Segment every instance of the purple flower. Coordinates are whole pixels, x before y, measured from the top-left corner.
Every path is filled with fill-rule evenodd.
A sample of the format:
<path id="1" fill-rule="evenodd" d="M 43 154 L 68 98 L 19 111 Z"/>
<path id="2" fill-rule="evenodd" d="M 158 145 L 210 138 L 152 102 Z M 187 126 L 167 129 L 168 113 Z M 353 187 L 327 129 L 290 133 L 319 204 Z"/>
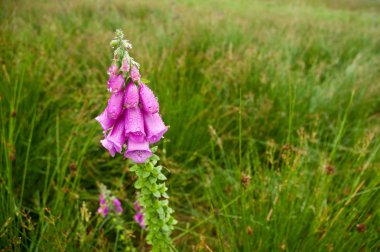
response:
<path id="1" fill-rule="evenodd" d="M 143 110 L 150 113 L 157 113 L 159 110 L 159 105 L 158 101 L 153 92 L 150 88 L 145 85 L 146 84 L 141 83 L 139 92 L 140 96 L 140 98 Z"/>
<path id="2" fill-rule="evenodd" d="M 138 212 L 142 210 L 142 208 L 136 200 L 133 204 L 136 211 L 138 211 Z"/>
<path id="3" fill-rule="evenodd" d="M 144 118 L 145 126 L 146 138 L 149 143 L 154 143 L 158 142 L 168 129 L 168 127 L 164 125 L 164 124 L 159 114 L 160 113 L 149 114 L 151 113 L 144 112 Z"/>
<path id="4" fill-rule="evenodd" d="M 123 209 L 120 202 L 117 198 L 113 198 L 115 199 L 113 201 L 114 205 L 115 209 L 114 207 L 116 213 L 122 213 L 123 211 Z"/>
<path id="5" fill-rule="evenodd" d="M 141 212 L 137 212 L 134 216 L 134 220 L 139 224 L 142 229 L 145 229 L 146 227 L 144 223 L 144 218 L 142 213 Z"/>
<path id="6" fill-rule="evenodd" d="M 104 148 L 106 148 L 110 153 L 112 157 L 114 157 L 116 152 L 117 152 L 115 148 L 113 143 L 110 141 L 109 141 L 107 137 L 106 138 L 100 141 Z"/>
<path id="7" fill-rule="evenodd" d="M 121 69 L 121 71 L 125 72 L 129 72 L 130 68 L 130 65 L 128 59 L 124 59 L 122 65 L 120 69 Z"/>
<path id="8" fill-rule="evenodd" d="M 123 110 L 123 104 L 124 92 L 119 92 L 117 93 L 113 93 L 110 98 L 108 102 L 107 109 L 107 116 L 111 119 L 112 119 L 116 120 L 122 112 Z"/>
<path id="9" fill-rule="evenodd" d="M 124 155 L 126 158 L 130 158 L 131 159 L 136 163 L 144 163 L 146 159 L 152 156 L 152 152 L 149 148 L 149 144 L 147 141 L 139 142 L 134 141 L 132 137 L 128 139 L 128 144 L 127 149 Z"/>
<path id="10" fill-rule="evenodd" d="M 106 203 L 106 201 L 103 194 L 100 194 L 99 197 L 99 201 L 100 205 L 105 205 Z"/>
<path id="11" fill-rule="evenodd" d="M 117 66 L 114 64 L 112 64 L 108 70 L 108 73 L 110 76 L 115 75 L 117 74 L 118 70 Z"/>
<path id="12" fill-rule="evenodd" d="M 122 115 L 115 124 L 111 132 L 107 135 L 105 139 L 101 140 L 102 145 L 107 149 L 108 149 L 112 157 L 114 157 L 115 153 L 117 152 L 121 153 L 122 149 L 122 147 L 125 143 L 126 139 L 124 132 L 124 118 Z"/>
<path id="13" fill-rule="evenodd" d="M 134 108 L 130 108 L 126 109 L 125 116 L 125 136 L 132 140 L 136 142 L 140 142 L 144 141 L 145 134 L 143 117 L 141 109 L 138 106 Z"/>
<path id="14" fill-rule="evenodd" d="M 144 208 L 140 206 L 136 200 L 133 204 L 135 209 L 137 212 L 134 216 L 134 220 L 139 224 L 141 228 L 145 229 L 146 227 L 144 223 L 144 215 L 143 217 L 142 210 Z"/>
<path id="15" fill-rule="evenodd" d="M 99 207 L 97 213 L 101 214 L 103 217 L 104 218 L 108 215 L 109 211 L 109 209 L 106 205 L 105 207 Z"/>
<path id="16" fill-rule="evenodd" d="M 135 82 L 138 82 L 140 80 L 141 76 L 138 69 L 135 65 L 133 65 L 131 71 L 130 75 L 131 79 Z"/>
<path id="17" fill-rule="evenodd" d="M 107 116 L 107 108 L 105 111 L 95 118 L 100 124 L 102 127 L 104 131 L 106 131 L 111 128 L 114 124 L 116 120 L 112 119 Z"/>
<path id="18" fill-rule="evenodd" d="M 111 75 L 108 81 L 108 88 L 109 92 L 114 93 L 116 93 L 122 90 L 125 80 L 122 74 L 118 74 L 120 75 Z"/>
<path id="19" fill-rule="evenodd" d="M 128 108 L 134 108 L 138 106 L 139 102 L 139 92 L 137 86 L 131 80 L 127 86 L 125 92 L 125 98 L 124 103 L 127 109 Z"/>
<path id="20" fill-rule="evenodd" d="M 105 216 L 106 217 L 109 212 L 109 209 L 107 205 L 106 206 L 106 201 L 103 194 L 100 194 L 99 197 L 99 205 L 100 205 L 97 211 L 97 213 L 102 215 L 104 219 Z"/>

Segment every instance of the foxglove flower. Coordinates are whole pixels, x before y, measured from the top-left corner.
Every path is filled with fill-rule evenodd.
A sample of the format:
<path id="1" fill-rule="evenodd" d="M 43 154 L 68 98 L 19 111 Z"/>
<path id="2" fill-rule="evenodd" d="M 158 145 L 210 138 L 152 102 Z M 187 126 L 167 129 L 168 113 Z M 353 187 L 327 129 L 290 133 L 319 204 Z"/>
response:
<path id="1" fill-rule="evenodd" d="M 109 92 L 114 93 L 116 93 L 122 90 L 124 85 L 125 80 L 122 74 L 118 74 L 120 75 L 111 75 L 108 81 L 108 88 Z"/>
<path id="2" fill-rule="evenodd" d="M 140 212 L 136 213 L 134 216 L 134 220 L 139 224 L 142 229 L 145 229 L 146 227 L 144 223 L 144 218 L 142 213 Z"/>
<path id="3" fill-rule="evenodd" d="M 124 104 L 126 108 L 134 108 L 138 106 L 139 102 L 139 92 L 137 86 L 131 81 L 126 87 L 125 96 L 124 96 L 125 101 Z"/>
<path id="4" fill-rule="evenodd" d="M 131 79 L 135 82 L 139 82 L 141 77 L 141 76 L 138 69 L 135 65 L 133 65 L 131 71 L 130 75 Z"/>
<path id="5" fill-rule="evenodd" d="M 111 132 L 107 135 L 105 139 L 101 140 L 102 145 L 108 150 L 113 158 L 116 152 L 117 152 L 121 153 L 122 149 L 122 147 L 125 143 L 126 139 L 124 132 L 124 118 L 122 115 L 115 124 Z"/>
<path id="6" fill-rule="evenodd" d="M 142 229 L 145 229 L 146 227 L 144 223 L 144 217 L 141 211 L 142 211 L 142 207 L 139 205 L 137 201 L 135 201 L 133 205 L 134 205 L 134 207 L 137 212 L 134 216 L 134 220 L 139 224 Z"/>
<path id="7" fill-rule="evenodd" d="M 117 151 L 116 150 L 113 143 L 106 137 L 106 138 L 100 141 L 104 148 L 106 148 L 108 150 L 112 157 L 114 157 Z"/>
<path id="8" fill-rule="evenodd" d="M 137 212 L 139 212 L 143 209 L 142 208 L 136 200 L 133 204 L 134 207 Z"/>
<path id="9" fill-rule="evenodd" d="M 158 142 L 168 129 L 168 127 L 164 125 L 164 124 L 158 112 L 153 114 L 145 112 L 144 113 L 144 118 L 145 126 L 146 138 L 149 143 L 154 143 Z"/>
<path id="10" fill-rule="evenodd" d="M 108 74 L 111 76 L 117 75 L 118 69 L 116 65 L 114 64 L 112 64 L 108 70 Z"/>
<path id="11" fill-rule="evenodd" d="M 122 213 L 123 211 L 123 207 L 122 209 L 121 202 L 116 198 L 115 197 L 113 201 L 114 205 L 114 209 L 116 213 Z"/>
<path id="12" fill-rule="evenodd" d="M 126 57 L 123 61 L 122 65 L 120 69 L 121 71 L 125 72 L 129 72 L 130 68 L 130 66 L 129 62 L 127 58 Z"/>
<path id="13" fill-rule="evenodd" d="M 146 84 L 141 83 L 140 86 L 139 95 L 140 93 L 140 98 L 143 110 L 150 113 L 157 113 L 159 110 L 159 105 L 158 101 L 153 92 L 150 88 L 145 85 Z"/>
<path id="14" fill-rule="evenodd" d="M 152 156 L 152 152 L 149 148 L 149 144 L 147 141 L 139 142 L 134 141 L 133 138 L 129 138 L 128 141 L 127 149 L 124 156 L 131 159 L 136 163 L 144 163 L 146 159 L 147 159 Z"/>
<path id="15" fill-rule="evenodd" d="M 109 209 L 107 205 L 106 206 L 106 201 L 103 194 L 100 194 L 99 197 L 99 205 L 100 205 L 97 211 L 97 213 L 102 215 L 104 219 L 105 216 L 106 217 L 109 212 Z"/>
<path id="16" fill-rule="evenodd" d="M 137 106 L 138 107 L 126 109 L 125 114 L 125 136 L 132 140 L 136 142 L 143 142 L 145 137 L 144 122 L 143 115 L 141 109 Z"/>
<path id="17" fill-rule="evenodd" d="M 111 97 L 108 102 L 107 109 L 107 116 L 111 119 L 112 119 L 116 120 L 122 112 L 123 111 L 124 93 L 125 92 L 120 92 L 116 93 L 112 93 Z"/>
<path id="18" fill-rule="evenodd" d="M 104 131 L 106 131 L 111 128 L 114 124 L 116 120 L 114 119 L 109 118 L 107 115 L 107 108 L 105 111 L 95 118 L 100 124 L 102 127 Z"/>

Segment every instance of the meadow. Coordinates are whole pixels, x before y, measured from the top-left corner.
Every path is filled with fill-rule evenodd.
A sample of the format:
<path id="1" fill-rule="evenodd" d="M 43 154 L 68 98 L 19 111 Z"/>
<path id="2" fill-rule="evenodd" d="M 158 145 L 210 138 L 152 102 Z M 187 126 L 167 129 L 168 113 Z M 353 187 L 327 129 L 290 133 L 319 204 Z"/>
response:
<path id="1" fill-rule="evenodd" d="M 101 147 L 102 129 L 94 119 L 107 104 L 107 70 L 113 56 L 109 43 L 116 28 L 122 29 L 134 47 L 130 53 L 140 62 L 142 72 L 159 98 L 161 115 L 170 128 L 158 149 L 168 180 L 170 202 L 178 223 L 172 236 L 177 251 L 380 251 L 380 2 L 372 0 L 306 1 L 247 1 L 208 0 L 158 1 L 90 0 L 68 1 L 4 1 L 0 4 L 0 251 L 124 251 L 124 246 L 119 240 L 113 223 L 105 221 L 96 213 L 98 206 L 99 183 L 103 183 L 120 199 L 125 210 L 123 217 L 126 230 L 130 230 L 130 242 L 139 251 L 150 251 L 144 240 L 145 234 L 133 220 L 134 182 L 135 178 L 129 170 L 131 163 L 120 156 L 113 158 Z"/>

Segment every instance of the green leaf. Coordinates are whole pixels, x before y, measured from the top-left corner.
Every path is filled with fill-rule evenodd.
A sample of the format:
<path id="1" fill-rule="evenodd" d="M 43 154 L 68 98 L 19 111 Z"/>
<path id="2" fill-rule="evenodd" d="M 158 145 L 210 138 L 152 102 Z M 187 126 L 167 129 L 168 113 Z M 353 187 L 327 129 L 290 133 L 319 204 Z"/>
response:
<path id="1" fill-rule="evenodd" d="M 160 188 L 159 189 L 159 190 L 162 194 L 166 192 L 167 189 L 166 188 L 164 184 L 161 184 Z"/>
<path id="2" fill-rule="evenodd" d="M 145 170 L 151 172 L 153 170 L 154 166 L 150 163 L 148 163 L 145 168 Z"/>
<path id="3" fill-rule="evenodd" d="M 149 180 L 150 183 L 152 184 L 156 183 L 157 179 L 158 178 L 152 177 L 150 177 Z"/>
<path id="4" fill-rule="evenodd" d="M 164 200 L 160 201 L 162 206 L 168 206 L 169 202 L 168 200 Z"/>
<path id="5" fill-rule="evenodd" d="M 164 174 L 160 173 L 159 175 L 158 173 L 158 179 L 161 180 L 167 180 L 166 176 Z"/>
<path id="6" fill-rule="evenodd" d="M 157 191 L 157 185 L 155 184 L 151 184 L 149 189 L 150 189 L 151 192 L 153 192 Z"/>
<path id="7" fill-rule="evenodd" d="M 164 215 L 165 215 L 164 211 L 162 207 L 160 207 L 156 210 L 160 217 L 160 219 L 164 219 Z"/>
<path id="8" fill-rule="evenodd" d="M 150 195 L 151 192 L 150 191 L 148 188 L 145 187 L 141 189 L 141 194 L 144 195 Z"/>
<path id="9" fill-rule="evenodd" d="M 142 78 L 141 77 L 141 81 L 145 84 L 151 83 L 150 82 L 150 81 L 146 79 Z"/>
<path id="10" fill-rule="evenodd" d="M 159 172 L 160 171 L 156 168 L 158 167 L 154 167 L 153 172 L 152 170 L 152 175 L 156 177 L 158 176 Z"/>
<path id="11" fill-rule="evenodd" d="M 134 172 L 138 170 L 139 166 L 137 165 L 133 165 L 129 170 L 129 171 Z"/>
<path id="12" fill-rule="evenodd" d="M 153 191 L 153 195 L 158 198 L 162 197 L 161 196 L 161 193 L 159 191 L 155 191 L 154 193 Z"/>
<path id="13" fill-rule="evenodd" d="M 134 186 L 137 190 L 138 189 L 142 188 L 143 183 L 141 179 L 139 179 L 135 182 Z"/>
<path id="14" fill-rule="evenodd" d="M 150 172 L 148 171 L 144 171 L 142 175 L 143 178 L 146 178 L 150 176 Z"/>
<path id="15" fill-rule="evenodd" d="M 162 226 L 162 230 L 165 232 L 169 232 L 170 230 L 169 226 L 165 224 L 165 225 Z"/>

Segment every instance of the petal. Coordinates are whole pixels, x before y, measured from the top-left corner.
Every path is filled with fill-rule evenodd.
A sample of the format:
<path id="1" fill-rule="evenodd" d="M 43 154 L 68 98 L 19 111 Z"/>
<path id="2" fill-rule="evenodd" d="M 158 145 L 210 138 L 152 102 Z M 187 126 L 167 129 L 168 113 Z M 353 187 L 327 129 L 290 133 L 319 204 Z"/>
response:
<path id="1" fill-rule="evenodd" d="M 128 108 L 134 108 L 138 106 L 139 102 L 139 92 L 137 86 L 133 82 L 129 82 L 129 83 L 126 88 L 125 94 L 125 98 L 124 103 L 127 109 Z"/>
<path id="2" fill-rule="evenodd" d="M 125 116 L 125 135 L 129 138 L 131 138 L 135 141 L 141 142 L 144 140 L 145 136 L 144 122 L 143 115 L 141 110 L 138 106 L 134 108 L 130 108 L 126 109 Z"/>
<path id="3" fill-rule="evenodd" d="M 145 85 L 146 84 L 141 83 L 139 92 L 140 96 L 140 98 L 143 110 L 150 113 L 157 113 L 159 110 L 159 105 L 158 101 L 153 92 L 150 88 Z"/>
<path id="4" fill-rule="evenodd" d="M 158 112 L 153 114 L 145 112 L 144 113 L 145 131 L 147 136 L 146 138 L 150 143 L 154 143 L 158 142 L 168 129 L 168 127 L 164 125 L 164 124 Z"/>
<path id="5" fill-rule="evenodd" d="M 147 141 L 139 142 L 132 140 L 134 139 L 129 138 L 128 141 L 128 146 L 124 156 L 127 158 L 131 159 L 136 163 L 144 163 L 148 158 L 152 156 L 152 152 L 149 148 L 149 144 Z"/>
<path id="6" fill-rule="evenodd" d="M 118 74 L 120 75 L 111 75 L 108 81 L 108 88 L 111 93 L 116 93 L 122 90 L 125 80 L 122 74 Z"/>
<path id="7" fill-rule="evenodd" d="M 133 65 L 131 71 L 130 75 L 132 80 L 135 82 L 138 82 L 140 80 L 141 76 L 137 67 Z"/>
<path id="8" fill-rule="evenodd" d="M 102 127 L 104 131 L 106 131 L 112 127 L 114 125 L 115 121 L 115 120 L 108 117 L 107 114 L 107 109 L 97 117 L 95 119 L 99 122 Z"/>
<path id="9" fill-rule="evenodd" d="M 122 149 L 122 147 L 124 144 L 126 140 L 126 138 L 124 132 L 124 116 L 121 116 L 117 121 L 114 126 L 112 130 L 109 135 L 110 136 L 107 136 L 108 141 L 112 143 L 114 148 L 116 151 L 117 152 L 121 153 Z"/>
<path id="10" fill-rule="evenodd" d="M 109 141 L 107 137 L 106 138 L 100 141 L 104 148 L 106 148 L 110 153 L 112 157 L 114 157 L 116 152 L 116 148 L 115 150 L 114 145 L 111 141 Z"/>
<path id="11" fill-rule="evenodd" d="M 113 93 L 110 98 L 108 102 L 107 109 L 107 116 L 111 119 L 112 119 L 116 120 L 122 112 L 123 110 L 123 104 L 124 92 L 119 92 L 117 93 Z"/>

